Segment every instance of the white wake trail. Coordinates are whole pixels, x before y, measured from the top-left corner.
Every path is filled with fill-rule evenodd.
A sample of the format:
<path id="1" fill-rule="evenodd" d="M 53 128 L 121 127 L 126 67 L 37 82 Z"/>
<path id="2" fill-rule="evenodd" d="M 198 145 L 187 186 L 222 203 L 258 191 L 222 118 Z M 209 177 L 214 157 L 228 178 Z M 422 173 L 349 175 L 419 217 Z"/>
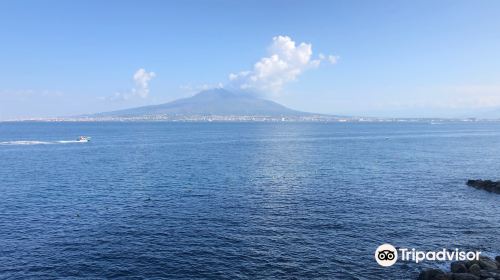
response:
<path id="1" fill-rule="evenodd" d="M 85 143 L 87 142 L 75 140 L 69 140 L 49 141 L 44 141 L 24 140 L 19 140 L 17 141 L 8 141 L 0 142 L 0 145 L 41 145 L 60 144 L 80 143 Z"/>
<path id="2" fill-rule="evenodd" d="M 53 144 L 53 142 L 39 141 L 26 141 L 22 140 L 20 141 L 12 141 L 0 142 L 0 145 L 40 145 Z"/>

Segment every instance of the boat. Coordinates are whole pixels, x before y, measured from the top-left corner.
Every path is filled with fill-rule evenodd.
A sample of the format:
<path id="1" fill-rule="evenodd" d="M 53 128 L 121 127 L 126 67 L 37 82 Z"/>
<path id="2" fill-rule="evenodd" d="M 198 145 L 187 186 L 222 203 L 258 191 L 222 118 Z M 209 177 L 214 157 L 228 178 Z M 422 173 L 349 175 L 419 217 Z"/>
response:
<path id="1" fill-rule="evenodd" d="M 89 142 L 91 138 L 92 137 L 83 136 L 79 136 L 77 139 L 78 142 Z"/>

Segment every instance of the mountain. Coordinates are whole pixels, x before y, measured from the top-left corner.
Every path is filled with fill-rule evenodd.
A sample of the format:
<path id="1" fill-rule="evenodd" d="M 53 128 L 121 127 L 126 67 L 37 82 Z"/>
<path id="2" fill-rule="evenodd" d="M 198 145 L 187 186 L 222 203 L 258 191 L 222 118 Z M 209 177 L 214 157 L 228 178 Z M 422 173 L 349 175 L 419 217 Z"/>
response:
<path id="1" fill-rule="evenodd" d="M 160 115 L 175 116 L 183 115 L 184 116 L 207 115 L 230 116 L 270 116 L 274 117 L 285 116 L 307 116 L 311 114 L 290 109 L 273 101 L 262 99 L 250 94 L 232 92 L 225 89 L 211 89 L 199 93 L 191 97 L 177 100 L 172 102 L 156 105 L 147 106 L 96 114 L 91 117 L 135 117 Z"/>

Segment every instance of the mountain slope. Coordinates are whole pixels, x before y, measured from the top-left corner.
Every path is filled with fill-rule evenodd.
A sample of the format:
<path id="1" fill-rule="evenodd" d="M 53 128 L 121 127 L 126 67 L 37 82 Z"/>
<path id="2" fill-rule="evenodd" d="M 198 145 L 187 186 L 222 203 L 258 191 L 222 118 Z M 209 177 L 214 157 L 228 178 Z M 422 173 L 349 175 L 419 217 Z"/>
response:
<path id="1" fill-rule="evenodd" d="M 290 109 L 273 101 L 258 98 L 249 94 L 231 92 L 224 89 L 214 89 L 203 91 L 192 97 L 186 98 L 163 104 L 140 107 L 110 112 L 101 113 L 92 115 L 96 117 L 136 117 L 141 116 L 164 115 L 218 115 L 223 116 L 227 115 L 240 116 L 249 116 L 253 115 L 260 116 L 305 116 L 310 114 Z"/>

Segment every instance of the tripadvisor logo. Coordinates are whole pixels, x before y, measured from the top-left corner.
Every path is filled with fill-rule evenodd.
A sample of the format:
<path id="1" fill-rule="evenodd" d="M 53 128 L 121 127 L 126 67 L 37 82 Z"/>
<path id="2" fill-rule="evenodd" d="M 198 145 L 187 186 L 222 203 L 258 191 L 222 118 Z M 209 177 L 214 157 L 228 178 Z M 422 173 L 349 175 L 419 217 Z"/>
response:
<path id="1" fill-rule="evenodd" d="M 395 264 L 398 258 L 398 256 L 396 248 L 390 244 L 383 244 L 379 246 L 375 252 L 375 258 L 378 264 L 385 267 L 391 266 Z"/>
<path id="2" fill-rule="evenodd" d="M 401 261 L 408 261 L 418 263 L 424 261 L 452 261 L 479 260 L 481 252 L 479 251 L 462 251 L 458 249 L 452 250 L 442 249 L 438 251 L 421 251 L 414 249 L 402 248 L 396 249 L 392 244 L 382 244 L 375 250 L 375 259 L 379 265 L 386 267 L 394 265 L 398 260 L 398 250 Z"/>

